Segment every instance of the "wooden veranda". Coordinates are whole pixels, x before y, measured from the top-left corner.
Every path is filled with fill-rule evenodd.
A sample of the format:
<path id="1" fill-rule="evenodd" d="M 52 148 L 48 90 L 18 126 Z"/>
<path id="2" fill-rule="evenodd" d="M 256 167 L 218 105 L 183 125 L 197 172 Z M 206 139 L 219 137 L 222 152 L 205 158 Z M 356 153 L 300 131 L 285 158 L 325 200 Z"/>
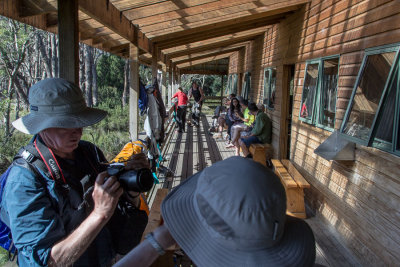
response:
<path id="1" fill-rule="evenodd" d="M 398 266 L 400 259 L 400 212 L 400 107 L 400 2 L 395 0 L 149 0 L 0 0 L 0 14 L 59 35 L 60 76 L 73 81 L 78 81 L 79 42 L 128 58 L 130 66 L 130 137 L 137 138 L 139 132 L 138 113 L 139 64 L 151 65 L 153 77 L 162 72 L 161 88 L 166 104 L 170 107 L 170 98 L 180 84 L 181 74 L 201 74 L 228 75 L 228 92 L 238 94 L 266 107 L 266 112 L 272 121 L 272 145 L 275 159 L 288 159 L 311 186 L 303 191 L 309 214 L 308 220 L 317 239 L 318 263 L 327 266 Z M 210 121 L 204 117 L 200 129 L 192 128 L 180 135 L 172 131 L 164 145 L 164 165 L 174 171 L 174 176 L 165 178 L 159 186 L 169 190 L 188 177 L 215 162 L 233 154 L 233 150 L 227 151 L 221 141 L 215 141 L 206 133 Z M 349 154 L 343 157 L 329 145 L 326 155 L 314 152 L 331 136 L 341 136 L 349 145 Z"/>
<path id="2" fill-rule="evenodd" d="M 201 120 L 200 127 L 188 127 L 184 133 L 179 133 L 175 130 L 174 123 L 170 123 L 167 128 L 167 139 L 162 150 L 163 157 L 162 166 L 166 167 L 171 171 L 159 174 L 160 183 L 155 186 L 149 193 L 149 205 L 156 210 L 155 219 L 159 218 L 160 215 L 158 211 L 160 203 L 156 199 L 156 194 L 159 189 L 171 190 L 177 186 L 186 179 L 214 163 L 218 161 L 223 160 L 234 155 L 234 149 L 225 147 L 225 142 L 222 138 L 214 139 L 208 130 L 211 128 L 212 120 L 211 116 L 202 115 Z M 316 218 L 313 214 L 309 214 L 306 220 L 313 230 L 316 240 L 316 266 L 334 267 L 351 266 L 358 266 L 360 265 L 354 257 L 342 243 L 340 238 L 334 230 L 329 228 L 323 220 Z M 173 254 L 171 253 L 154 263 L 154 267 L 165 267 L 174 266 L 173 261 Z M 177 259 L 181 267 L 195 266 L 188 256 L 184 254 L 180 254 Z M 151 213 L 150 220 L 154 219 Z"/>

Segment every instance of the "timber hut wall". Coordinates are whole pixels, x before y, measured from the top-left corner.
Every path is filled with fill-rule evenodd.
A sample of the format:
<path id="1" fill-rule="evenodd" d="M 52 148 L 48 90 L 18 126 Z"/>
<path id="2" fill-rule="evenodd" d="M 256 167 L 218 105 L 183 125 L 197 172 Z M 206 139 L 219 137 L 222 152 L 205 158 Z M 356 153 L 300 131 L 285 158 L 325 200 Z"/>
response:
<path id="1" fill-rule="evenodd" d="M 330 55 L 340 55 L 340 59 L 335 129 L 339 129 L 361 64 L 365 49 L 400 42 L 400 1 L 328 1 L 312 1 L 300 10 L 266 31 L 262 37 L 254 40 L 242 51 L 233 54 L 230 59 L 230 73 L 244 73 L 251 70 L 252 79 L 250 99 L 258 102 L 262 102 L 263 78 L 263 68 L 268 67 L 276 67 L 277 73 L 275 109 L 266 111 L 273 121 L 273 144 L 276 158 L 279 145 L 283 67 L 286 64 L 295 64 L 294 96 L 291 137 L 290 158 L 312 186 L 306 193 L 306 201 L 313 211 L 336 229 L 345 244 L 364 266 L 395 266 L 400 262 L 400 157 L 372 148 L 356 145 L 355 161 L 350 162 L 328 161 L 318 156 L 313 151 L 332 133 L 300 121 L 298 117 L 302 94 L 306 61 Z M 244 79 L 241 74 L 238 79 Z"/>

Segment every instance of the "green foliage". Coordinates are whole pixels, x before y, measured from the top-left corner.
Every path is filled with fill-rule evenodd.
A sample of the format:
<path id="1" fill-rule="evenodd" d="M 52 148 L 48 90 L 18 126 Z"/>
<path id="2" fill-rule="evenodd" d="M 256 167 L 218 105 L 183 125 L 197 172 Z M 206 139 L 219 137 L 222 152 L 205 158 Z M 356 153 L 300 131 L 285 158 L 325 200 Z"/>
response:
<path id="1" fill-rule="evenodd" d="M 119 104 L 119 106 L 112 107 L 108 106 L 103 102 L 98 108 L 108 111 L 108 116 L 100 122 L 90 127 L 85 128 L 83 134 L 82 139 L 89 141 L 97 145 L 104 153 L 107 159 L 110 160 L 116 155 L 117 155 L 126 143 L 130 141 L 129 132 L 129 126 L 128 107 L 122 108 Z"/>
<path id="2" fill-rule="evenodd" d="M 103 87 L 107 86 L 114 87 L 121 91 L 122 96 L 122 92 L 124 83 L 124 70 L 125 60 L 120 57 L 114 55 L 108 54 L 103 54 L 100 58 L 98 62 L 96 67 L 98 79 L 98 86 Z"/>
<path id="3" fill-rule="evenodd" d="M 220 96 L 221 94 L 221 87 L 225 88 L 226 86 L 227 80 L 227 76 L 224 76 L 224 82 L 225 83 L 221 84 L 221 76 L 219 75 L 207 75 L 190 74 L 186 75 L 182 75 L 181 81 L 181 85 L 184 90 L 187 91 L 189 90 L 191 86 L 193 81 L 197 81 L 195 82 L 202 87 L 205 95 L 208 96 Z"/>

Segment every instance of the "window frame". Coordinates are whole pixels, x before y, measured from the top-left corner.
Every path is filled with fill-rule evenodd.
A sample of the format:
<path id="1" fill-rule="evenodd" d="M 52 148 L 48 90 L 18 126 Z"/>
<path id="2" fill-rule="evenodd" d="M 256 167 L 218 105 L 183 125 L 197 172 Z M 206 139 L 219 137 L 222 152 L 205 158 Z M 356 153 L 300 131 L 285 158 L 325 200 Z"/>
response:
<path id="1" fill-rule="evenodd" d="M 231 93 L 234 93 L 236 96 L 237 92 L 238 80 L 238 75 L 239 74 L 235 73 L 231 75 L 233 75 L 232 82 L 232 84 Z"/>
<path id="2" fill-rule="evenodd" d="M 274 102 L 274 107 L 270 107 L 268 103 L 270 102 L 270 99 L 272 95 L 271 87 L 272 83 L 271 79 L 272 77 L 273 72 L 275 69 L 275 92 L 276 90 L 276 71 L 277 71 L 276 67 L 265 67 L 264 69 L 263 76 L 264 74 L 263 93 L 262 102 L 265 108 L 266 108 L 269 110 L 274 110 L 275 108 L 275 104 Z M 269 84 L 268 88 L 267 97 L 265 96 L 266 84 L 266 76 L 265 74 L 268 70 L 268 78 Z M 264 100 L 267 100 L 267 104 L 264 104 Z"/>
<path id="3" fill-rule="evenodd" d="M 228 75 L 227 86 L 225 92 L 226 96 L 227 95 L 231 94 L 232 88 L 232 75 L 234 74 L 230 74 Z"/>
<path id="4" fill-rule="evenodd" d="M 363 60 L 354 85 L 353 89 L 339 132 L 344 138 L 350 141 L 364 146 L 377 148 L 384 151 L 400 155 L 400 151 L 396 151 L 397 136 L 399 124 L 398 120 L 399 112 L 399 105 L 400 77 L 398 76 L 395 108 L 392 143 L 392 149 L 390 150 L 386 149 L 381 146 L 373 144 L 379 124 L 381 120 L 380 115 L 383 109 L 383 103 L 386 99 L 387 94 L 395 74 L 396 70 L 400 76 L 400 64 L 399 60 L 400 52 L 400 43 L 372 48 L 365 49 Z M 354 98 L 357 91 L 357 87 L 360 82 L 366 66 L 368 56 L 380 54 L 389 52 L 396 52 L 393 63 L 387 77 L 382 94 L 380 98 L 378 107 L 372 123 L 366 140 L 356 137 L 344 133 L 344 129 L 349 119 L 354 102 Z M 395 117 L 397 112 L 397 118 Z"/>
<path id="5" fill-rule="evenodd" d="M 249 72 L 245 72 L 243 79 L 242 92 L 241 90 L 240 96 L 244 98 L 242 99 L 249 99 L 251 88 L 251 72 L 247 71 Z M 244 92 L 246 92 L 246 87 L 248 88 L 247 92 L 247 96 L 244 96 Z"/>
<path id="6" fill-rule="evenodd" d="M 321 94 L 323 87 L 323 81 L 324 61 L 332 59 L 338 59 L 338 68 L 336 89 L 335 104 L 335 108 L 334 125 L 336 121 L 337 106 L 338 88 L 340 61 L 340 54 L 335 54 L 337 55 L 328 56 L 314 59 L 306 61 L 306 65 L 305 70 L 303 81 L 303 88 L 298 117 L 299 117 L 299 120 L 311 125 L 313 125 L 319 128 L 332 132 L 334 131 L 334 126 L 332 127 L 327 126 L 320 123 L 320 111 L 322 107 L 322 94 Z M 316 87 L 316 91 L 314 95 L 313 102 L 313 106 L 311 118 L 305 118 L 301 117 L 301 108 L 303 104 L 304 83 L 305 83 L 307 73 L 307 69 L 309 64 L 318 64 L 318 73 Z"/>

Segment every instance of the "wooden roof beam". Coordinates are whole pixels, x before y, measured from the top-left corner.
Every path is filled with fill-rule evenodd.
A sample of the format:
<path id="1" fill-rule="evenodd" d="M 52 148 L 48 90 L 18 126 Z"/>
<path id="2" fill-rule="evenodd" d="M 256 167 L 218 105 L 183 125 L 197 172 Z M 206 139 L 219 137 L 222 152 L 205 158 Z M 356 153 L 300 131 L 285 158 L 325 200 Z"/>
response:
<path id="1" fill-rule="evenodd" d="M 192 74 L 209 75 L 227 75 L 228 73 L 228 71 L 222 71 L 204 70 L 200 70 L 184 69 L 180 69 L 180 71 L 181 75 L 186 74 Z"/>
<path id="2" fill-rule="evenodd" d="M 158 43 L 158 45 L 161 49 L 170 48 L 176 46 L 204 40 L 229 34 L 233 34 L 239 31 L 243 31 L 264 26 L 271 25 L 278 23 L 284 16 L 280 14 L 272 17 L 264 18 L 259 21 L 254 21 L 247 23 L 243 23 L 237 24 L 235 23 L 227 25 L 221 26 L 215 23 L 215 27 L 203 27 L 196 32 L 190 33 L 192 31 L 180 33 L 180 37 L 173 37 L 164 41 L 156 41 L 159 39 L 155 39 L 154 42 Z"/>
<path id="3" fill-rule="evenodd" d="M 137 18 L 133 21 L 139 25 L 141 25 L 141 27 L 161 23 L 163 23 L 175 20 L 187 20 L 186 17 L 198 16 L 202 15 L 208 17 L 209 12 L 218 12 L 223 9 L 230 8 L 240 5 L 248 3 L 253 3 L 258 6 L 260 2 L 267 5 L 266 0 L 257 0 L 259 1 L 251 0 L 220 0 L 220 1 L 208 3 L 204 3 L 200 5 L 177 10 L 169 11 L 165 13 L 157 14 L 147 17 Z M 276 0 L 267 0 L 269 2 Z"/>
<path id="4" fill-rule="evenodd" d="M 233 34 L 217 38 L 213 38 L 205 41 L 188 44 L 173 48 L 164 50 L 163 51 L 167 56 L 167 58 L 172 58 L 181 56 L 189 53 L 198 52 L 221 47 L 225 47 L 231 45 L 252 40 L 258 36 L 262 35 L 266 31 L 266 27 L 261 29 L 263 30 L 254 32 L 252 34 L 241 36 L 235 36 L 238 34 Z"/>
<path id="5" fill-rule="evenodd" d="M 189 62 L 183 63 L 178 65 L 177 63 L 176 66 L 181 69 L 183 68 L 187 68 L 188 67 L 198 65 L 207 62 L 214 61 L 225 58 L 227 58 L 234 52 L 229 52 L 231 53 L 226 53 L 218 55 L 205 58 L 196 60 Z"/>
<path id="6" fill-rule="evenodd" d="M 193 61 L 201 59 L 208 58 L 213 56 L 217 56 L 223 54 L 235 52 L 240 50 L 241 48 L 239 47 L 235 47 L 237 48 L 226 49 L 222 49 L 219 51 L 217 51 L 206 53 L 205 54 L 191 57 L 189 55 L 187 58 L 178 60 L 174 60 L 172 61 L 178 65 L 184 63 Z"/>
<path id="7" fill-rule="evenodd" d="M 167 12 L 174 11 L 204 4 L 210 2 L 218 2 L 218 0 L 176 0 L 172 1 L 152 1 L 151 5 L 147 5 L 142 7 L 132 8 L 125 7 L 124 13 L 129 20 L 135 20 L 141 18 L 150 17 L 154 16 L 158 14 L 162 14 Z"/>
<path id="8" fill-rule="evenodd" d="M 249 43 L 247 40 L 246 42 L 242 42 L 226 46 L 219 46 L 218 48 L 206 49 L 200 51 L 196 51 L 183 54 L 179 56 L 168 55 L 168 58 L 175 62 L 183 60 L 190 58 L 193 58 L 208 54 L 219 52 L 221 52 L 232 49 L 239 49 L 243 47 Z M 184 52 L 186 51 L 181 51 Z"/>
<path id="9" fill-rule="evenodd" d="M 309 1 L 303 0 L 291 1 L 296 4 L 290 5 L 287 3 L 277 3 L 274 8 L 270 7 L 268 11 L 251 14 L 238 18 L 228 19 L 223 21 L 188 29 L 182 29 L 181 31 L 163 34 L 152 38 L 152 41 L 156 43 L 160 43 L 160 47 L 168 45 L 173 41 L 179 41 L 203 35 L 221 31 L 226 31 L 225 34 L 227 34 L 243 30 L 275 23 L 288 14 L 298 9 L 300 6 Z M 219 36 L 214 34 L 212 37 Z"/>
<path id="10" fill-rule="evenodd" d="M 48 0 L 13 0 L 17 2 L 19 17 L 22 18 L 41 15 L 53 12 L 57 12 L 57 1 L 55 0 L 50 1 Z"/>
<path id="11" fill-rule="evenodd" d="M 86 0 L 84 1 L 79 1 L 79 7 L 82 11 L 90 16 L 133 44 L 141 49 L 151 53 L 152 46 L 150 40 L 139 30 L 137 26 L 133 25 L 110 1 L 104 1 Z"/>

